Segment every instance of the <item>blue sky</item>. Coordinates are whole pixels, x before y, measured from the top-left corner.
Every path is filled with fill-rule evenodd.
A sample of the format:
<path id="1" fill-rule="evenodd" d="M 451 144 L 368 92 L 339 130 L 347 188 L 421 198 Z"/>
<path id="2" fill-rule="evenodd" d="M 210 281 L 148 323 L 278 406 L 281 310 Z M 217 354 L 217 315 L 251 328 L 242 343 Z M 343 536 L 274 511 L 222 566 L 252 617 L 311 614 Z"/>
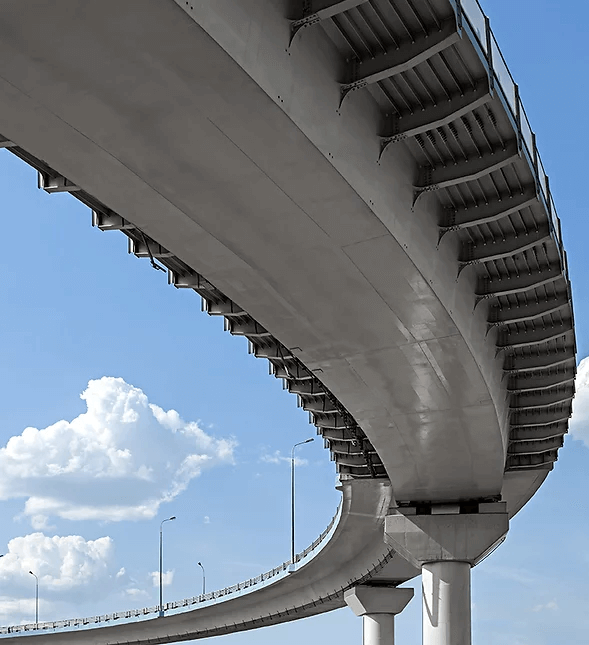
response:
<path id="1" fill-rule="evenodd" d="M 0 190 L 3 197 L 3 247 L 0 256 L 0 293 L 4 314 L 0 319 L 0 495 L 4 520 L 0 525 L 0 553 L 8 553 L 0 562 L 0 623 L 5 624 L 34 619 L 34 579 L 21 569 L 37 567 L 41 578 L 40 620 L 114 611 L 158 602 L 151 572 L 156 571 L 159 521 L 173 514 L 179 519 L 165 525 L 165 570 L 171 572 L 165 594 L 169 600 L 195 595 L 202 588 L 198 560 L 205 564 L 209 591 L 256 575 L 289 558 L 289 474 L 287 456 L 293 443 L 316 434 L 294 400 L 268 372 L 266 363 L 247 354 L 246 342 L 224 333 L 222 320 L 203 315 L 197 295 L 167 287 L 165 276 L 127 253 L 125 237 L 92 229 L 90 212 L 66 194 L 49 196 L 37 190 L 35 172 L 6 152 L 0 154 Z M 584 367 L 573 430 L 547 483 L 514 520 L 506 543 L 473 572 L 473 632 L 477 645 L 584 645 L 589 625 L 586 600 L 589 595 L 589 511 L 586 492 L 589 487 L 589 366 Z M 580 0 L 561 5 L 547 0 L 489 1 L 483 3 L 520 91 L 539 145 L 561 219 L 574 289 L 579 359 L 589 355 L 589 336 L 585 327 L 589 297 L 584 259 L 589 234 L 584 195 L 587 137 L 586 43 L 589 6 Z M 322 531 L 338 505 L 334 468 L 319 439 L 299 450 L 297 544 L 302 549 Z M 362 623 L 347 609 L 319 617 L 218 639 L 229 645 L 323 643 L 360 644 Z M 421 642 L 420 606 L 416 598 L 397 620 L 397 642 L 414 645 Z M 123 491 L 96 485 L 97 473 L 116 468 L 135 482 Z M 91 429 L 108 416 L 113 434 L 97 444 Z M 124 433 L 132 420 L 139 419 L 151 442 Z M 138 477 L 125 449 L 140 456 L 151 470 Z M 185 462 L 188 441 L 196 442 L 202 459 Z M 52 451 L 60 472 L 46 472 L 46 451 Z M 156 442 L 167 436 L 165 461 Z M 50 430 L 22 432 L 28 427 Z"/>

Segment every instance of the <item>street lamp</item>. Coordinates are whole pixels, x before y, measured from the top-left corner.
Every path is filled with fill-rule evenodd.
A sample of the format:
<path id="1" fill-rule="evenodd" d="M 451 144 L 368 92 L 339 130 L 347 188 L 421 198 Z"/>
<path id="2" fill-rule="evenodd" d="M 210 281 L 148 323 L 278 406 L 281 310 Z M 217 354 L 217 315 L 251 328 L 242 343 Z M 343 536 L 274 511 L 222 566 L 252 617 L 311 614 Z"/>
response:
<path id="1" fill-rule="evenodd" d="M 31 571 L 29 571 L 29 574 L 33 575 L 35 577 L 36 581 L 36 587 L 35 608 L 35 623 L 37 626 L 38 622 L 38 616 L 39 594 L 39 581 L 37 575 L 36 575 Z"/>
<path id="2" fill-rule="evenodd" d="M 295 451 L 296 447 L 314 441 L 314 437 L 298 443 L 297 443 L 292 447 L 291 456 L 291 565 L 289 569 L 290 572 L 294 572 L 295 568 Z"/>
<path id="3" fill-rule="evenodd" d="M 174 516 L 170 516 L 172 517 L 162 520 L 160 524 L 159 541 L 159 617 L 164 617 L 163 602 L 163 580 L 162 582 L 163 574 L 163 525 L 165 522 L 174 520 L 177 518 Z"/>
<path id="4" fill-rule="evenodd" d="M 201 567 L 202 571 L 202 594 L 205 595 L 206 591 L 206 584 L 205 571 L 204 567 L 200 561 L 196 564 Z"/>

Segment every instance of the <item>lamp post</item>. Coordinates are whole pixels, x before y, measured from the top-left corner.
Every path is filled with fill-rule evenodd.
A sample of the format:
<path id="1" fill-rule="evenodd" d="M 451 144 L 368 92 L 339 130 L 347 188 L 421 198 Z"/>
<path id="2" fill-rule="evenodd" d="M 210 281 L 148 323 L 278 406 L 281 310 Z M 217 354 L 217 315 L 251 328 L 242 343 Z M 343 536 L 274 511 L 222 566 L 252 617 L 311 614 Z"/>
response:
<path id="1" fill-rule="evenodd" d="M 29 571 L 29 574 L 33 575 L 35 577 L 36 581 L 36 585 L 35 606 L 35 625 L 39 624 L 38 623 L 38 616 L 39 594 L 39 581 L 37 575 L 35 574 L 31 571 Z"/>
<path id="2" fill-rule="evenodd" d="M 298 443 L 297 443 L 292 447 L 291 456 L 291 565 L 289 569 L 292 573 L 295 569 L 295 451 L 296 447 L 314 441 L 314 437 Z"/>
<path id="3" fill-rule="evenodd" d="M 202 571 L 202 594 L 205 595 L 206 591 L 206 582 L 205 571 L 204 567 L 200 561 L 196 564 L 201 567 Z"/>
<path id="4" fill-rule="evenodd" d="M 176 518 L 174 515 L 169 518 L 165 519 L 160 523 L 159 544 L 159 617 L 164 617 L 163 602 L 163 535 L 163 525 L 165 522 L 175 520 Z"/>

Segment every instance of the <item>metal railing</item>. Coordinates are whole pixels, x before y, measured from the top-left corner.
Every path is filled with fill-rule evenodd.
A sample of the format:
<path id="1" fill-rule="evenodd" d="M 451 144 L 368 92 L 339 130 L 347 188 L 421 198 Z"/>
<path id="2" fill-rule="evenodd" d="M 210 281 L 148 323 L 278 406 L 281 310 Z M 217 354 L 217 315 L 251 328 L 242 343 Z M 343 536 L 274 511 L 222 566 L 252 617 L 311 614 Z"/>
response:
<path id="1" fill-rule="evenodd" d="M 193 610 L 195 605 L 212 604 L 220 599 L 224 599 L 228 596 L 235 596 L 258 589 L 269 581 L 275 582 L 282 574 L 286 575 L 290 565 L 299 563 L 327 542 L 335 530 L 341 516 L 342 508 L 341 499 L 337 509 L 325 530 L 304 550 L 295 556 L 294 563 L 290 560 L 284 562 L 280 565 L 262 574 L 239 583 L 208 593 L 164 604 L 163 610 L 169 614 L 181 613 L 189 608 Z M 157 617 L 159 610 L 159 605 L 88 617 L 2 627 L 0 627 L 0 636 L 15 635 L 41 631 L 48 632 L 84 627 L 101 626 L 106 623 L 119 622 L 133 622 L 143 619 L 147 616 Z"/>
<path id="2" fill-rule="evenodd" d="M 534 175 L 540 198 L 543 202 L 548 216 L 551 232 L 557 244 L 562 270 L 566 280 L 568 281 L 568 266 L 562 241 L 560 221 L 557 215 L 550 189 L 548 177 L 544 169 L 536 144 L 536 139 L 519 95 L 519 89 L 510 72 L 490 26 L 489 20 L 477 0 L 450 0 L 456 12 L 459 22 L 469 35 L 474 44 L 478 46 L 479 53 L 488 70 L 491 87 L 499 91 L 505 107 L 512 120 L 522 153 L 527 160 Z"/>

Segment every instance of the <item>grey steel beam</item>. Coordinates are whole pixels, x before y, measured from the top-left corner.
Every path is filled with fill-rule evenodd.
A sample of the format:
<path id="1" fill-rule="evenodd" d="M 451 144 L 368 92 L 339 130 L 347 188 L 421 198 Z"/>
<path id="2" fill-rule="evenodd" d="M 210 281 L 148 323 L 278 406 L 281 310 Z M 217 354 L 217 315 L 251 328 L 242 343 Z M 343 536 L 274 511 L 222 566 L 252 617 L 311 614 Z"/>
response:
<path id="1" fill-rule="evenodd" d="M 564 279 L 562 274 L 559 270 L 549 267 L 544 270 L 528 274 L 491 279 L 487 277 L 483 277 L 480 281 L 475 292 L 477 300 L 507 295 L 527 292 L 540 286 Z"/>
<path id="2" fill-rule="evenodd" d="M 527 185 L 522 192 L 511 197 L 505 197 L 501 199 L 496 199 L 484 204 L 474 205 L 467 208 L 457 209 L 444 209 L 443 219 L 440 225 L 440 232 L 442 233 L 464 229 L 499 220 L 537 202 L 538 197 L 535 185 Z"/>
<path id="3" fill-rule="evenodd" d="M 560 435 L 559 436 L 547 439 L 534 441 L 510 441 L 508 448 L 508 454 L 533 454 L 544 453 L 550 450 L 554 450 L 562 447 L 564 440 L 564 436 Z"/>
<path id="4" fill-rule="evenodd" d="M 334 414 L 339 412 L 339 407 L 326 397 L 319 397 L 303 398 L 299 395 L 303 409 L 308 412 L 328 414 Z"/>
<path id="5" fill-rule="evenodd" d="M 513 428 L 546 426 L 558 422 L 564 421 L 570 417 L 572 404 L 572 398 L 563 403 L 552 404 L 542 408 L 536 408 L 529 410 L 515 410 L 510 413 L 511 424 Z"/>
<path id="6" fill-rule="evenodd" d="M 38 187 L 48 193 L 69 192 L 79 191 L 80 187 L 76 185 L 61 174 L 39 170 L 38 173 Z"/>
<path id="7" fill-rule="evenodd" d="M 505 358 L 504 371 L 509 372 L 516 372 L 533 371 L 553 367 L 567 363 L 575 360 L 575 354 L 574 347 L 569 347 L 565 351 L 557 352 L 546 352 L 540 355 L 526 356 L 509 356 Z"/>
<path id="8" fill-rule="evenodd" d="M 208 314 L 213 316 L 220 315 L 227 317 L 238 316 L 244 316 L 248 314 L 231 300 L 228 299 L 223 301 L 217 301 L 205 300 L 205 309 Z"/>
<path id="9" fill-rule="evenodd" d="M 173 254 L 158 243 L 150 239 L 146 238 L 143 240 L 137 240 L 132 238 L 128 238 L 128 252 L 139 258 L 166 258 L 173 257 Z"/>
<path id="10" fill-rule="evenodd" d="M 16 145 L 15 143 L 5 138 L 0 135 L 0 148 L 4 148 L 15 147 Z"/>
<path id="11" fill-rule="evenodd" d="M 528 469 L 543 468 L 547 468 L 552 469 L 553 463 L 557 461 L 558 457 L 558 451 L 556 449 L 545 452 L 536 454 L 509 455 L 506 462 L 506 471 L 524 470 Z"/>
<path id="12" fill-rule="evenodd" d="M 551 391 L 543 390 L 532 393 L 513 395 L 510 402 L 510 410 L 530 410 L 538 408 L 542 408 L 553 404 L 564 403 L 571 400 L 574 395 L 574 387 L 570 386 L 558 386 Z"/>
<path id="13" fill-rule="evenodd" d="M 519 441 L 525 441 L 549 439 L 555 437 L 565 435 L 568 431 L 568 420 L 565 422 L 558 422 L 547 426 L 525 427 L 512 429 L 510 433 L 510 440 Z"/>
<path id="14" fill-rule="evenodd" d="M 363 450 L 367 450 L 371 453 L 376 453 L 375 449 L 370 444 L 367 440 L 354 442 L 341 440 L 329 439 L 329 446 L 331 450 L 339 454 L 363 454 Z"/>
<path id="15" fill-rule="evenodd" d="M 302 0 L 301 4 L 302 12 L 302 16 L 291 23 L 291 33 L 289 47 L 299 30 L 313 25 L 333 17 L 367 2 L 367 0 Z"/>
<path id="16" fill-rule="evenodd" d="M 252 353 L 258 358 L 263 358 L 275 360 L 284 361 L 294 358 L 293 353 L 277 341 L 269 339 L 265 339 L 266 341 L 263 345 L 257 342 L 252 344 Z"/>
<path id="17" fill-rule="evenodd" d="M 354 428 L 328 428 L 322 425 L 320 428 L 321 435 L 325 438 L 331 440 L 343 441 L 357 443 L 362 440 L 361 433 L 358 435 Z"/>
<path id="18" fill-rule="evenodd" d="M 297 381 L 315 379 L 314 375 L 306 368 L 297 362 L 288 362 L 286 361 L 279 364 L 271 363 L 274 376 L 288 380 L 293 380 Z"/>
<path id="19" fill-rule="evenodd" d="M 336 461 L 338 465 L 352 467 L 366 467 L 365 453 L 359 454 L 348 454 L 336 453 Z M 375 466 L 377 462 L 375 458 Z M 376 454 L 373 456 L 376 457 Z"/>
<path id="20" fill-rule="evenodd" d="M 575 379 L 576 371 L 574 364 L 555 369 L 547 368 L 543 370 L 538 370 L 537 373 L 517 373 L 510 375 L 507 388 L 509 392 L 515 394 L 525 392 L 549 389 L 559 385 L 573 384 Z"/>
<path id="21" fill-rule="evenodd" d="M 339 413 L 332 414 L 314 413 L 310 413 L 313 419 L 313 423 L 319 428 L 341 429 L 349 428 L 351 424 L 350 419 Z"/>
<path id="22" fill-rule="evenodd" d="M 434 167 L 421 167 L 418 183 L 414 185 L 415 192 L 414 201 L 423 193 L 461 184 L 478 179 L 515 162 L 520 155 L 516 141 L 512 141 L 503 148 L 499 148 L 476 157 L 443 166 L 439 165 Z"/>
<path id="23" fill-rule="evenodd" d="M 477 264 L 512 256 L 517 253 L 520 253 L 535 246 L 551 237 L 550 229 L 547 223 L 534 231 L 517 235 L 513 233 L 497 241 L 483 243 L 477 244 L 472 242 L 466 243 L 462 246 L 462 251 L 459 257 L 459 263 L 463 265 Z"/>
<path id="24" fill-rule="evenodd" d="M 391 134 L 381 136 L 381 156 L 388 145 L 445 125 L 481 106 L 488 102 L 492 97 L 488 85 L 488 80 L 477 82 L 474 89 L 470 89 L 461 94 L 457 94 L 449 100 L 445 98 L 439 100 L 437 104 L 427 107 L 426 109 L 390 117 L 388 125 Z"/>
<path id="25" fill-rule="evenodd" d="M 199 274 L 195 272 L 188 272 L 182 273 L 170 270 L 168 273 L 168 283 L 180 289 L 186 288 L 193 289 L 198 292 L 204 292 L 219 293 L 215 287 L 212 284 Z"/>
<path id="26" fill-rule="evenodd" d="M 288 382 L 287 387 L 288 391 L 292 393 L 306 396 L 325 397 L 327 394 L 325 387 L 316 379 L 312 381 L 298 382 L 294 381 Z"/>
<path id="27" fill-rule="evenodd" d="M 521 347 L 527 347 L 544 343 L 564 335 L 569 332 L 573 331 L 573 324 L 572 319 L 568 319 L 560 324 L 548 326 L 542 326 L 530 331 L 522 331 L 506 334 L 506 339 L 505 343 L 497 343 L 497 348 L 506 350 Z"/>
<path id="28" fill-rule="evenodd" d="M 530 321 L 549 314 L 554 313 L 570 305 L 570 301 L 568 293 L 564 292 L 558 294 L 554 297 L 547 298 L 543 300 L 533 301 L 524 305 L 518 305 L 511 307 L 492 307 L 490 310 L 488 324 L 492 327 L 498 327 L 520 322 Z"/>
<path id="29" fill-rule="evenodd" d="M 272 335 L 257 322 L 248 316 L 248 317 L 242 320 L 235 320 L 231 318 L 226 318 L 226 327 L 229 332 L 234 335 L 246 336 L 255 338 L 258 337 L 269 337 Z"/>
<path id="30" fill-rule="evenodd" d="M 348 78 L 341 88 L 341 95 L 342 101 L 349 92 L 386 79 L 408 70 L 422 63 L 460 40 L 455 20 L 447 20 L 441 25 L 439 30 L 429 34 L 425 34 L 413 41 L 406 41 L 397 49 L 393 49 L 383 54 L 360 60 L 355 59 L 350 65 Z"/>
<path id="31" fill-rule="evenodd" d="M 111 211 L 102 211 L 92 210 L 92 226 L 99 228 L 102 231 L 110 231 L 114 230 L 118 231 L 131 230 L 136 230 L 136 226 L 119 215 Z"/>

